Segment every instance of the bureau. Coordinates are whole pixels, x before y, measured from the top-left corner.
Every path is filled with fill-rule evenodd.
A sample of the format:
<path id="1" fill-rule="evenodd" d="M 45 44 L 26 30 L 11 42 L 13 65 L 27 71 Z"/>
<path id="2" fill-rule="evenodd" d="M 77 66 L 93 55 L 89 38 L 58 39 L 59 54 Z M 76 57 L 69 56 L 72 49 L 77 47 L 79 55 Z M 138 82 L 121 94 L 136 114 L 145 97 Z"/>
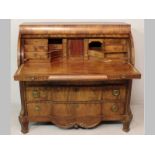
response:
<path id="1" fill-rule="evenodd" d="M 134 48 L 130 25 L 123 23 L 77 23 L 69 24 L 39 23 L 25 23 L 20 25 L 18 44 L 18 68 L 14 76 L 15 80 L 19 81 L 21 100 L 21 111 L 19 117 L 22 132 L 27 134 L 29 122 L 50 122 L 60 127 L 65 128 L 79 127 L 86 128 L 92 128 L 105 121 L 118 121 L 123 123 L 123 130 L 127 132 L 132 118 L 132 113 L 130 107 L 130 100 L 132 84 L 132 80 L 140 78 L 142 76 L 134 66 Z"/>

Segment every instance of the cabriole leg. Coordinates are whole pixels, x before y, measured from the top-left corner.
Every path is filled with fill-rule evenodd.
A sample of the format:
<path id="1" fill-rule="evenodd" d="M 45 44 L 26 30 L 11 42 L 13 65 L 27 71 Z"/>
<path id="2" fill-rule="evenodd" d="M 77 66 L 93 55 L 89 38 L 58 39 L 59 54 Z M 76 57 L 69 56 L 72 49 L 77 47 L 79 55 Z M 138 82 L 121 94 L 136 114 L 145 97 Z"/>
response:
<path id="1" fill-rule="evenodd" d="M 123 121 L 123 131 L 128 132 L 129 132 L 130 128 L 130 124 L 131 122 L 133 117 L 132 112 L 127 119 Z"/>
<path id="2" fill-rule="evenodd" d="M 19 121 L 21 125 L 21 132 L 25 134 L 26 133 L 28 133 L 29 129 L 28 127 L 29 123 L 29 122 L 26 116 L 19 116 Z"/>
<path id="3" fill-rule="evenodd" d="M 128 132 L 129 132 L 130 128 L 130 121 L 126 122 L 123 122 L 123 131 Z"/>

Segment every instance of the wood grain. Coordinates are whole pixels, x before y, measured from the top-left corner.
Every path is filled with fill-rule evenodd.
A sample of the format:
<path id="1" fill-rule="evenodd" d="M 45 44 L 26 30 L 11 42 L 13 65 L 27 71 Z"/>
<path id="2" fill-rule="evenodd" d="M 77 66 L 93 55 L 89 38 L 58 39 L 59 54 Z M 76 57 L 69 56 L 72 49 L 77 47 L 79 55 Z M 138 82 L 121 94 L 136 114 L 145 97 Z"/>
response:
<path id="1" fill-rule="evenodd" d="M 19 81 L 20 85 L 21 103 L 21 110 L 19 118 L 21 126 L 21 131 L 26 134 L 29 130 L 29 122 L 50 122 L 60 127 L 67 128 L 76 128 L 80 127 L 85 128 L 92 128 L 104 121 L 119 121 L 123 123 L 123 129 L 125 132 L 129 131 L 129 126 L 133 116 L 130 107 L 131 90 L 132 86 L 132 80 L 135 79 L 141 78 L 141 73 L 134 67 L 134 49 L 133 40 L 131 32 L 131 25 L 123 23 L 75 23 L 71 24 L 63 23 L 59 24 L 49 23 L 26 23 L 20 25 L 18 43 L 18 68 L 14 76 L 14 79 Z"/>

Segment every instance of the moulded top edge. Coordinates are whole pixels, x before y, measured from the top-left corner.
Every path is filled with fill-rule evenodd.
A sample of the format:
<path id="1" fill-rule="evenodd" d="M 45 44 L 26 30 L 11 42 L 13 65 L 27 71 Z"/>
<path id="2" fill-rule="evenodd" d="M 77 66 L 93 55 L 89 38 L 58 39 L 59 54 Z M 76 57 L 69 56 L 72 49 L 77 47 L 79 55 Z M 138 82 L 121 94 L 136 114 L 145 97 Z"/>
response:
<path id="1" fill-rule="evenodd" d="M 68 24 L 64 23 L 60 24 L 54 23 L 40 23 L 42 24 L 36 23 L 26 23 L 28 24 L 24 24 L 20 25 L 20 30 L 21 34 L 61 34 L 59 35 L 64 34 L 66 35 L 69 34 L 77 35 L 76 34 L 94 35 L 109 34 L 129 34 L 131 31 L 131 26 L 130 24 L 120 23 L 92 23 L 90 24 L 82 23 L 75 24 L 77 23 Z"/>

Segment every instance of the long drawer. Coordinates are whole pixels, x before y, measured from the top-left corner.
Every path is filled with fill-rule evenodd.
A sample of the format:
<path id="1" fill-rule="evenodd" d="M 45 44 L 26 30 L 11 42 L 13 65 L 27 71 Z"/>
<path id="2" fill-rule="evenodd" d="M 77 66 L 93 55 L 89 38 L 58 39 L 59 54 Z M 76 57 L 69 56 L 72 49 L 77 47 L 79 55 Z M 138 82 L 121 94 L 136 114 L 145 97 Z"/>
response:
<path id="1" fill-rule="evenodd" d="M 28 111 L 28 115 L 31 117 L 49 116 L 68 117 L 76 117 L 95 116 L 99 116 L 104 115 L 108 116 L 122 114 L 124 113 L 126 98 L 126 85 L 107 85 L 105 86 L 58 86 L 50 87 L 38 86 L 40 87 L 34 86 L 30 86 L 26 88 L 26 95 Z"/>
<path id="2" fill-rule="evenodd" d="M 48 87 L 42 86 L 30 86 L 26 88 L 26 96 L 27 102 L 39 101 L 45 100 L 54 101 L 68 101 L 72 102 L 95 101 L 103 101 L 101 102 L 116 100 L 122 100 L 124 101 L 126 97 L 126 86 L 124 85 L 107 85 L 105 86 L 63 86 L 52 86 L 54 87 L 46 86 Z"/>

